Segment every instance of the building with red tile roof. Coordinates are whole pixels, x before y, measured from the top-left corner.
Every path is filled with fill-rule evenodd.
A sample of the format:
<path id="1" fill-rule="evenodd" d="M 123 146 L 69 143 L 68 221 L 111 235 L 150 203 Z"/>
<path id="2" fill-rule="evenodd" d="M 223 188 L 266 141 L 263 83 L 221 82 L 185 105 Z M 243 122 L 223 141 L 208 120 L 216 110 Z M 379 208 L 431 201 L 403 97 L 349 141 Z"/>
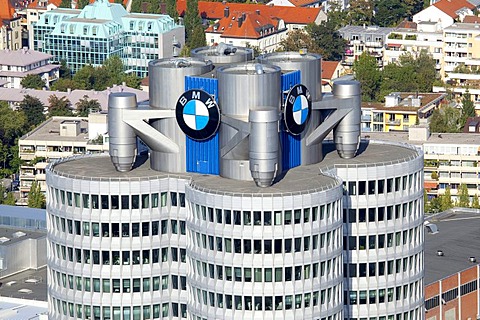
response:
<path id="1" fill-rule="evenodd" d="M 333 85 L 333 81 L 346 73 L 346 69 L 345 68 L 340 61 L 328 61 L 322 60 L 322 73 L 321 77 L 322 81 L 322 92 L 331 92 L 332 87 Z"/>
<path id="2" fill-rule="evenodd" d="M 480 17 L 472 15 L 469 15 L 465 17 L 462 22 L 465 23 L 478 23 L 476 24 L 480 23 Z"/>
<path id="3" fill-rule="evenodd" d="M 268 1 L 267 5 L 272 6 L 281 6 L 298 7 L 302 7 L 317 8 L 321 7 L 321 5 L 323 1 L 319 0 L 273 0 L 269 2 Z"/>
<path id="4" fill-rule="evenodd" d="M 302 28 L 311 23 L 319 24 L 327 18 L 326 14 L 319 8 L 290 7 L 280 6 L 271 6 L 256 4 L 235 3 L 221 2 L 215 2 L 199 1 L 198 4 L 200 14 L 204 19 L 215 21 L 224 18 L 227 10 L 231 13 L 238 12 L 247 14 L 250 13 L 255 13 L 259 10 L 262 15 L 268 17 L 283 20 L 288 30 Z M 177 3 L 177 9 L 181 17 L 185 14 L 186 6 L 186 0 L 179 0 Z"/>
<path id="5" fill-rule="evenodd" d="M 440 0 L 427 8 L 421 11 L 413 16 L 413 22 L 424 22 L 428 21 L 433 22 L 440 22 L 443 29 L 451 25 L 456 21 L 462 21 L 464 17 L 469 15 L 473 15 L 473 11 L 478 8 L 478 4 L 468 0 Z"/>
<path id="6" fill-rule="evenodd" d="M 16 50 L 20 48 L 22 43 L 21 24 L 20 18 L 15 13 L 15 9 L 10 0 L 0 0 L 0 50 L 7 49 L 11 49 Z"/>
<path id="7" fill-rule="evenodd" d="M 284 21 L 278 18 L 274 18 L 262 13 L 260 9 L 255 12 L 245 12 L 235 11 L 231 12 L 229 8 L 225 13 L 225 16 L 209 27 L 205 31 L 207 43 L 211 45 L 222 42 L 228 43 L 237 46 L 245 46 L 250 45 L 257 48 L 262 52 L 272 52 L 277 49 L 281 40 L 287 38 L 287 30 Z"/>

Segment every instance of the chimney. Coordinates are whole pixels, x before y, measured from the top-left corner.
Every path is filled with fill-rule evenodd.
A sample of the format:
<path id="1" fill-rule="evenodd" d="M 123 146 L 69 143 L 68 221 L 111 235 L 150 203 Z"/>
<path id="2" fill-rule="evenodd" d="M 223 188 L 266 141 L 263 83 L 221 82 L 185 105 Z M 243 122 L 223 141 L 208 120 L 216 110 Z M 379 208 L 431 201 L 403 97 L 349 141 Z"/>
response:
<path id="1" fill-rule="evenodd" d="M 260 10 L 258 8 L 256 11 L 257 16 L 258 15 L 260 15 Z"/>
<path id="2" fill-rule="evenodd" d="M 227 18 L 229 17 L 229 7 L 228 6 L 224 8 L 224 17 Z"/>
<path id="3" fill-rule="evenodd" d="M 242 25 L 243 21 L 243 17 L 241 16 L 240 17 L 239 16 L 237 20 L 238 24 L 239 29 Z"/>
<path id="4" fill-rule="evenodd" d="M 167 12 L 166 7 L 166 3 L 162 2 L 161 4 L 160 2 L 160 13 L 162 14 L 166 14 Z"/>

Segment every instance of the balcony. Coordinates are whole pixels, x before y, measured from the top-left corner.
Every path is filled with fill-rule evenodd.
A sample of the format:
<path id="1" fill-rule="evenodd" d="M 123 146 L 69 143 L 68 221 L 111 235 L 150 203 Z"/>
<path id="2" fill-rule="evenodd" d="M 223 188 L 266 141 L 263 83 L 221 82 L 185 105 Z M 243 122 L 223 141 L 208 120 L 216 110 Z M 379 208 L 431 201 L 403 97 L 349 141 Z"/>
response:
<path id="1" fill-rule="evenodd" d="M 372 116 L 370 115 L 362 115 L 361 118 L 361 122 L 371 122 L 372 118 Z"/>
<path id="2" fill-rule="evenodd" d="M 390 125 L 394 125 L 397 126 L 401 124 L 401 120 L 397 119 L 390 119 L 386 121 L 386 124 Z"/>

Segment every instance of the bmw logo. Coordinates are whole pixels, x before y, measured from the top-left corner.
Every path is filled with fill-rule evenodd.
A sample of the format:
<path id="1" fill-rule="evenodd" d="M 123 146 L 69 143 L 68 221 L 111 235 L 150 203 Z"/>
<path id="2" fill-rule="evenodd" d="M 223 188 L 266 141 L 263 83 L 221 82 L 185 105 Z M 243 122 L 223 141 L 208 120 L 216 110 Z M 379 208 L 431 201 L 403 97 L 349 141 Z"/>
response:
<path id="1" fill-rule="evenodd" d="M 213 136 L 217 131 L 220 124 L 220 110 L 213 97 L 206 92 L 202 90 L 193 89 L 185 92 L 178 99 L 176 106 L 176 118 L 179 126 L 186 135 L 195 140 L 206 140 Z"/>
<path id="2" fill-rule="evenodd" d="M 312 104 L 310 94 L 308 90 L 304 85 L 298 84 L 291 88 L 287 95 L 285 104 L 284 113 L 284 119 L 287 130 L 293 135 L 297 135 L 301 134 L 307 125 L 310 117 Z"/>

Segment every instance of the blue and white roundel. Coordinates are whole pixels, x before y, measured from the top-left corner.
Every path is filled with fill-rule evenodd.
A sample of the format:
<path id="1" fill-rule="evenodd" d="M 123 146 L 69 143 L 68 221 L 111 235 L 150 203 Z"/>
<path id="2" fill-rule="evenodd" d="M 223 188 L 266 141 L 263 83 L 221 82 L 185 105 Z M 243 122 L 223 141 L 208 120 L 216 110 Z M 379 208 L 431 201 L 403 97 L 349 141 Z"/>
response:
<path id="1" fill-rule="evenodd" d="M 298 125 L 301 125 L 305 123 L 308 117 L 309 113 L 309 103 L 307 99 L 304 95 L 299 95 L 295 100 L 293 107 L 293 117 L 295 121 Z"/>
<path id="2" fill-rule="evenodd" d="M 220 123 L 220 110 L 215 100 L 211 95 L 204 91 L 199 89 L 193 89 L 185 92 L 180 96 L 177 102 L 175 111 L 177 122 L 181 130 L 190 138 L 201 141 L 206 140 L 213 136 L 218 130 Z"/>
<path id="3" fill-rule="evenodd" d="M 300 135 L 305 129 L 308 123 L 310 117 L 312 105 L 311 98 L 310 94 L 307 88 L 303 84 L 299 84 L 292 87 L 289 91 L 286 97 L 284 111 L 284 120 L 287 131 L 294 135 Z"/>
<path id="4" fill-rule="evenodd" d="M 209 120 L 209 116 L 208 109 L 202 101 L 198 100 L 189 100 L 186 104 L 183 110 L 183 118 L 187 126 L 194 130 L 200 130 L 204 129 L 207 125 Z"/>

